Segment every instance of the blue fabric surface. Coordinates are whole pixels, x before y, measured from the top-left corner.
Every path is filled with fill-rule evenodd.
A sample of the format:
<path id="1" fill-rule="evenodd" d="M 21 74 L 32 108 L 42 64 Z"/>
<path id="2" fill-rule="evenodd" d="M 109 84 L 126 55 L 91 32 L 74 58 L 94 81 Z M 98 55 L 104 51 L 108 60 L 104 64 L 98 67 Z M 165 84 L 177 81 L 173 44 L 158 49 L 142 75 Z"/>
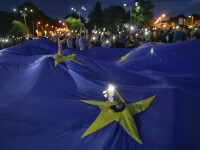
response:
<path id="1" fill-rule="evenodd" d="M 55 68 L 54 61 L 54 56 L 57 52 L 57 45 L 45 39 L 34 40 L 17 46 L 10 47 L 0 51 L 0 150 L 109 150 L 200 150 L 200 77 L 200 40 L 171 44 L 158 44 L 152 43 L 146 44 L 135 49 L 100 48 L 96 48 L 86 51 L 81 51 L 64 48 L 64 55 L 77 54 L 75 59 L 85 65 L 82 65 L 69 61 L 58 64 Z M 106 101 L 101 92 L 106 89 L 109 83 L 115 84 L 119 92 L 127 103 L 136 102 L 156 94 L 156 98 L 146 111 L 134 116 L 138 129 L 139 134 L 143 143 L 142 145 L 138 143 L 126 133 L 124 129 L 116 122 L 114 122 L 103 128 L 82 139 L 82 135 L 99 114 L 100 108 L 81 102 L 81 100 L 93 100 Z M 122 56 L 127 55 L 125 54 L 130 53 L 124 61 L 118 63 Z"/>

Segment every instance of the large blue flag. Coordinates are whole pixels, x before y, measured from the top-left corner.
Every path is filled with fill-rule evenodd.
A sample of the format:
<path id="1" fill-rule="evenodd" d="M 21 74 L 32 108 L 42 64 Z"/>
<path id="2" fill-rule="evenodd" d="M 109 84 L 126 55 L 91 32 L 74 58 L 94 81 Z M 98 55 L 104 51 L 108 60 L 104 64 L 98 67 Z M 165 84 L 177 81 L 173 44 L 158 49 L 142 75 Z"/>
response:
<path id="1" fill-rule="evenodd" d="M 114 150 L 200 150 L 200 144 L 200 41 L 196 40 L 182 43 L 168 44 L 161 44 L 151 43 L 143 45 L 135 49 L 100 48 L 96 48 L 86 51 L 81 51 L 64 48 L 64 55 L 61 59 L 57 55 L 57 45 L 45 39 L 34 40 L 20 45 L 7 48 L 0 51 L 0 150 Z M 107 87 L 109 83 L 114 84 L 120 96 L 123 100 L 125 104 L 125 109 L 121 112 L 115 112 L 110 108 L 112 104 L 108 100 L 103 97 L 102 93 Z"/>

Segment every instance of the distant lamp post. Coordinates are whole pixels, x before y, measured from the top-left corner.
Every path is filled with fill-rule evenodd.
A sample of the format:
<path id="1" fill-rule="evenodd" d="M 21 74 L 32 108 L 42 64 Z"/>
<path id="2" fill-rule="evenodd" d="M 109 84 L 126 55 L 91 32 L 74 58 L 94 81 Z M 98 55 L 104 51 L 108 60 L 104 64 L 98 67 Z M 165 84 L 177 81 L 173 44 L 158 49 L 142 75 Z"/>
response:
<path id="1" fill-rule="evenodd" d="M 24 17 L 24 21 L 26 34 L 28 34 L 27 30 L 26 19 L 27 14 L 24 12 L 22 12 L 22 16 Z"/>
<path id="2" fill-rule="evenodd" d="M 130 27 L 132 24 L 132 8 L 131 6 L 128 10 L 130 11 Z M 125 3 L 122 5 L 125 7 L 128 5 Z M 136 1 L 137 5 L 139 4 L 137 3 Z"/>
<path id="3" fill-rule="evenodd" d="M 166 15 L 164 14 L 162 14 L 156 21 L 154 24 L 156 25 L 159 21 L 160 23 L 160 25 L 158 26 L 162 27 L 162 18 L 165 18 Z"/>
<path id="4" fill-rule="evenodd" d="M 85 11 L 86 11 L 86 9 L 83 5 L 81 9 Z"/>
<path id="5" fill-rule="evenodd" d="M 191 24 L 193 27 L 194 20 L 194 16 L 190 15 L 189 18 L 191 18 Z"/>
<path id="6" fill-rule="evenodd" d="M 46 28 L 50 25 L 46 24 L 45 26 L 45 30 L 48 30 Z"/>
<path id="7" fill-rule="evenodd" d="M 80 20 L 81 10 L 86 11 L 87 9 L 83 6 L 80 8 L 82 9 L 77 11 L 77 12 L 79 16 L 79 18 Z M 74 7 L 71 7 L 71 10 L 75 12 L 76 12 L 77 8 L 76 10 Z"/>
<path id="8" fill-rule="evenodd" d="M 165 16 L 165 14 L 163 14 L 162 17 L 163 19 Z"/>
<path id="9" fill-rule="evenodd" d="M 27 29 L 26 16 L 28 16 L 26 12 L 27 10 L 28 12 L 28 8 L 24 8 L 24 11 L 20 10 L 19 12 L 21 13 L 21 17 L 22 15 L 24 19 L 25 31 L 27 35 L 28 33 Z M 16 12 L 17 12 L 17 9 L 14 8 L 13 11 Z M 33 12 L 32 8 L 31 10 L 30 8 L 30 12 Z M 34 34 L 34 33 L 33 32 L 33 34 Z"/>
<path id="10" fill-rule="evenodd" d="M 42 23 L 38 22 L 37 22 L 37 29 L 38 31 L 38 26 Z"/>
<path id="11" fill-rule="evenodd" d="M 38 22 L 36 23 L 37 29 L 36 31 L 38 37 L 39 31 L 38 26 L 42 23 Z"/>
<path id="12" fill-rule="evenodd" d="M 162 18 L 163 18 L 167 15 L 163 14 L 162 15 L 160 18 L 160 27 L 162 27 Z"/>

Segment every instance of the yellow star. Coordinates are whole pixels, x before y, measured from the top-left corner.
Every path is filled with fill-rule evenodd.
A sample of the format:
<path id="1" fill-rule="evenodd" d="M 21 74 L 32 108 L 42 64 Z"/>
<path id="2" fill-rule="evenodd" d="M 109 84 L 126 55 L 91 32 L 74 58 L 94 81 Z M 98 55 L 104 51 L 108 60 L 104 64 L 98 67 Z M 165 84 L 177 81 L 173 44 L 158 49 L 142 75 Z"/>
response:
<path id="1" fill-rule="evenodd" d="M 72 55 L 65 56 L 59 57 L 61 56 L 55 55 L 55 61 L 54 59 L 55 66 L 59 65 L 57 64 L 61 62 L 66 62 L 64 61 L 69 60 L 78 64 L 82 65 L 84 65 L 76 60 L 75 59 L 76 54 L 70 54 Z"/>
<path id="2" fill-rule="evenodd" d="M 127 57 L 132 53 L 130 52 L 128 53 L 122 57 L 121 58 L 117 63 L 119 63 L 125 60 L 126 58 L 127 60 Z"/>
<path id="3" fill-rule="evenodd" d="M 109 107 L 113 105 L 114 104 L 109 101 L 104 102 L 92 100 L 84 100 L 82 101 L 88 104 L 95 105 L 99 107 L 101 111 L 97 118 L 96 119 L 85 132 L 82 136 L 81 138 L 82 138 L 104 127 L 114 121 L 117 121 L 124 129 L 129 135 L 139 143 L 142 144 L 142 142 L 140 138 L 138 133 L 137 128 L 133 115 L 137 114 L 143 111 L 148 108 L 151 103 L 155 97 L 155 96 L 150 97 L 146 99 L 142 100 L 138 102 L 127 104 L 118 93 L 118 94 L 123 102 L 124 102 L 125 106 L 124 110 L 120 112 L 116 112 Z"/>

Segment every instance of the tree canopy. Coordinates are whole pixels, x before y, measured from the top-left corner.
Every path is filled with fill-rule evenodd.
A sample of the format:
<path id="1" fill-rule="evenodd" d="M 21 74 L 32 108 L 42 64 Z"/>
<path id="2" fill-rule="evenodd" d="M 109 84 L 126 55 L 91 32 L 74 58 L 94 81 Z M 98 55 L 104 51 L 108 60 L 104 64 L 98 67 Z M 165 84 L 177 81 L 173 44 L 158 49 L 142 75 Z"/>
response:
<path id="1" fill-rule="evenodd" d="M 71 13 L 67 15 L 66 14 L 65 19 L 66 19 L 70 17 L 77 19 L 79 19 L 79 15 L 76 13 Z M 84 17 L 80 16 L 81 21 L 84 25 L 86 22 L 86 21 Z"/>
<path id="2" fill-rule="evenodd" d="M 95 24 L 97 27 L 98 28 L 106 28 L 106 30 L 112 31 L 116 31 L 117 26 L 122 26 L 125 21 L 126 16 L 126 12 L 124 8 L 121 6 L 111 6 L 103 10 L 102 10 L 100 2 L 97 2 L 93 9 L 90 13 L 89 15 L 89 19 L 90 19 L 88 23 L 89 28 L 92 29 Z"/>
<path id="3" fill-rule="evenodd" d="M 13 26 L 12 27 L 10 30 L 10 33 L 8 33 L 12 36 L 19 37 L 24 37 L 26 34 L 26 28 L 24 24 L 20 21 L 14 20 L 12 23 Z"/>
<path id="4" fill-rule="evenodd" d="M 139 28 L 142 27 L 148 26 L 150 23 L 152 19 L 153 21 L 153 14 L 152 10 L 154 6 L 151 1 L 152 0 L 137 0 L 133 1 L 135 2 L 133 7 L 132 9 L 132 13 L 134 22 L 138 25 Z"/>
<path id="5" fill-rule="evenodd" d="M 89 13 L 88 18 L 89 16 L 88 28 L 91 29 L 92 29 L 95 24 L 97 27 L 101 27 L 103 22 L 103 18 L 102 13 L 101 3 L 99 2 L 97 2 L 94 7 L 93 10 Z"/>
<path id="6" fill-rule="evenodd" d="M 68 26 L 70 30 L 78 30 L 84 25 L 82 24 L 80 19 L 77 19 L 72 17 L 68 17 L 67 19 L 66 17 L 66 21 L 65 19 L 67 26 Z"/>

